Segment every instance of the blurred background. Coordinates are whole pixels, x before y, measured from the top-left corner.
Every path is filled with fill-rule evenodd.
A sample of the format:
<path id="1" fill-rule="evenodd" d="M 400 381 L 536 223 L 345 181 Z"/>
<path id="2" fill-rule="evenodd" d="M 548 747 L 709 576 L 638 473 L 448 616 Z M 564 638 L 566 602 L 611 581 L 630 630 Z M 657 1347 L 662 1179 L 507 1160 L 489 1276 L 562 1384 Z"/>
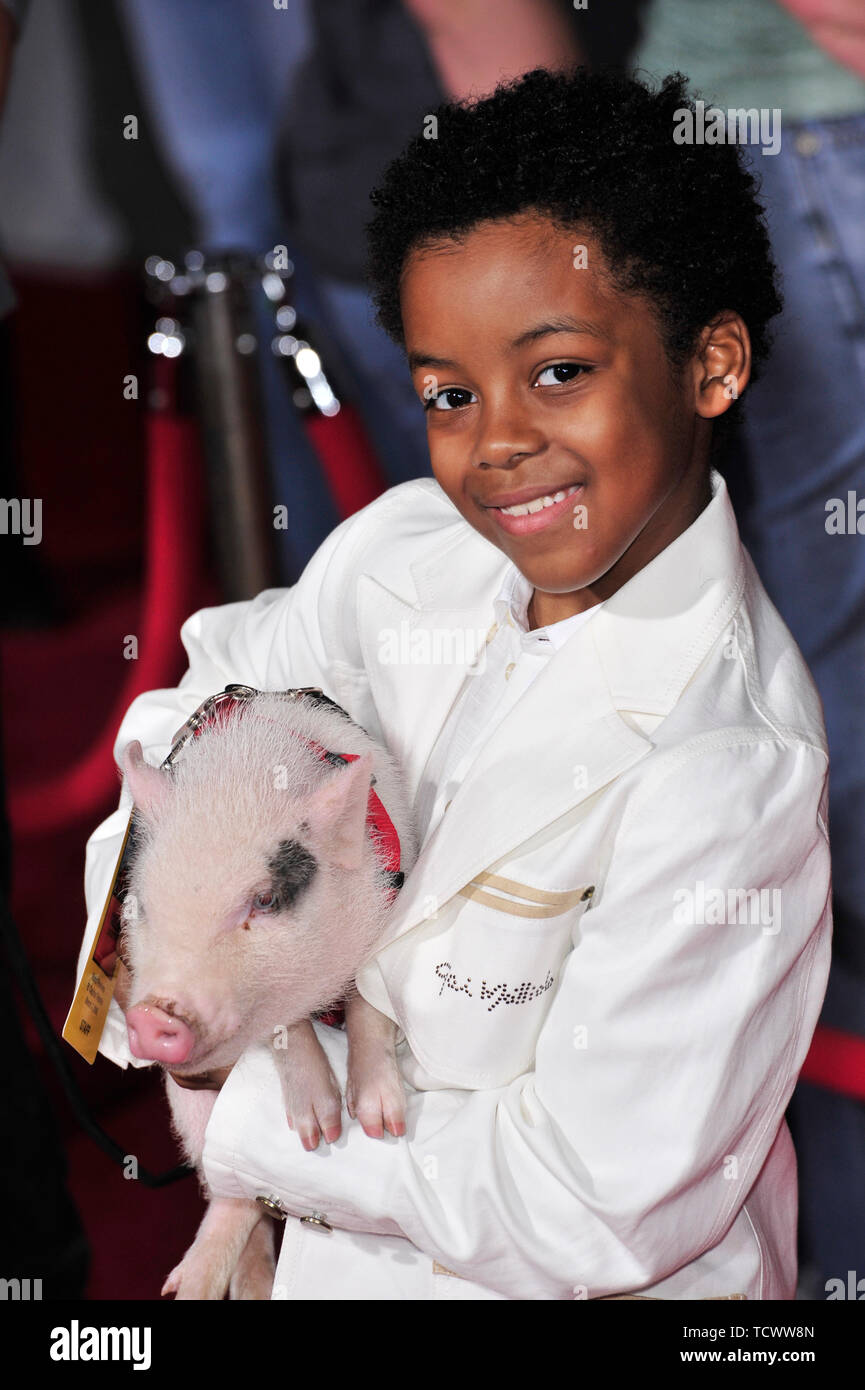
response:
<path id="1" fill-rule="evenodd" d="M 865 728 L 865 542 L 859 532 L 826 533 L 827 499 L 865 496 L 865 17 L 860 0 L 726 0 L 723 23 L 709 0 L 209 0 L 0 0 L 0 463 L 5 521 L 0 538 L 0 704 L 7 818 L 0 816 L 2 1091 L 9 1139 L 0 1149 L 4 1210 L 0 1276 L 41 1279 L 43 1298 L 156 1298 L 164 1275 L 192 1238 L 203 1208 L 191 1179 L 152 1189 L 128 1178 L 81 1124 L 82 1101 L 126 1153 L 156 1172 L 176 1164 L 160 1082 L 150 1072 L 84 1062 L 59 1043 L 64 1084 L 50 1055 L 71 1001 L 84 922 L 84 842 L 116 805 L 119 785 L 111 751 L 122 714 L 139 691 L 175 685 L 186 668 L 178 628 L 194 610 L 293 582 L 332 527 L 395 483 L 430 472 L 422 414 L 400 352 L 374 324 L 363 273 L 369 188 L 441 100 L 485 95 L 499 79 L 539 66 L 637 67 L 643 77 L 681 69 L 708 103 L 782 109 L 782 152 L 771 159 L 754 152 L 787 304 L 771 365 L 748 395 L 723 461 L 746 546 L 812 668 L 824 701 L 831 748 L 836 951 L 824 1015 L 788 1114 L 800 1163 L 800 1299 L 825 1299 L 827 1280 L 865 1271 Z M 47 1012 L 41 1034 L 26 1005 L 28 959 Z"/>

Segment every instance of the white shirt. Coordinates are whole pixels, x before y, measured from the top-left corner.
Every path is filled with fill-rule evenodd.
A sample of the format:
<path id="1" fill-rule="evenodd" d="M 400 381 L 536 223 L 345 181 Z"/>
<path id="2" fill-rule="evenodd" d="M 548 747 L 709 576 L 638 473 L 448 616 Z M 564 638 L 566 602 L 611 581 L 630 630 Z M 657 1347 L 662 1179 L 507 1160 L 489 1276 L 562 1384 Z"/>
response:
<path id="1" fill-rule="evenodd" d="M 431 836 L 484 744 L 535 679 L 551 657 L 602 605 L 598 605 L 542 628 L 529 631 L 527 610 L 533 594 L 533 586 L 514 564 L 508 570 L 494 605 L 495 620 L 474 670 L 467 675 L 457 695 L 441 733 L 432 750 L 419 785 L 416 806 L 417 825 L 422 844 Z"/>

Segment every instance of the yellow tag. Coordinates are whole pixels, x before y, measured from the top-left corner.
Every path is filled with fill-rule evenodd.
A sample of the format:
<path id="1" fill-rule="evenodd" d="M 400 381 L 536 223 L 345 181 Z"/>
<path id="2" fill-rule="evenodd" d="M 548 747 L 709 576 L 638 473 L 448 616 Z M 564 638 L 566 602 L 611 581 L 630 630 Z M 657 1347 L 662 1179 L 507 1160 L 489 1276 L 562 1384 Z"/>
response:
<path id="1" fill-rule="evenodd" d="M 88 1063 L 92 1064 L 95 1059 L 114 989 L 114 980 L 91 960 L 82 977 L 63 1029 L 62 1035 Z"/>
<path id="2" fill-rule="evenodd" d="M 83 973 L 62 1031 L 63 1038 L 90 1064 L 94 1063 L 115 986 L 114 974 L 117 960 L 117 946 L 121 923 L 120 918 L 125 895 L 128 863 L 131 856 L 133 832 L 132 824 L 133 812 L 129 818 L 92 951 Z"/>

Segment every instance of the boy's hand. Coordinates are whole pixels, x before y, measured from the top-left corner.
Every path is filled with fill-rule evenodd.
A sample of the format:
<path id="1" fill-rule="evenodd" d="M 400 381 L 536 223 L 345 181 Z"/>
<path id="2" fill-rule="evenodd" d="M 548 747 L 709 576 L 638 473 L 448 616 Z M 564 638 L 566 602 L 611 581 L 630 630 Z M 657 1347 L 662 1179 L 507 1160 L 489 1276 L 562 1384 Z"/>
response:
<path id="1" fill-rule="evenodd" d="M 228 1066 L 203 1073 L 189 1076 L 178 1076 L 169 1070 L 169 1074 L 176 1083 L 183 1088 L 196 1090 L 205 1089 L 219 1091 L 231 1072 L 232 1067 Z"/>

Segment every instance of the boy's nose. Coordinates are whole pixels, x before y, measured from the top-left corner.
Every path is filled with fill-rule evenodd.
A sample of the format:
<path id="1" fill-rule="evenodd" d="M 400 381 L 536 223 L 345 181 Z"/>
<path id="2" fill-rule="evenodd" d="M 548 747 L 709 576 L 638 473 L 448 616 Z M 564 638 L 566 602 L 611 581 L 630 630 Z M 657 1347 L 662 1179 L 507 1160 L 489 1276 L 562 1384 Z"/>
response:
<path id="1" fill-rule="evenodd" d="M 503 407 L 494 411 L 487 407 L 482 415 L 472 453 L 472 465 L 478 467 L 513 468 L 544 451 L 547 441 L 542 431 L 528 419 L 524 411 Z"/>

